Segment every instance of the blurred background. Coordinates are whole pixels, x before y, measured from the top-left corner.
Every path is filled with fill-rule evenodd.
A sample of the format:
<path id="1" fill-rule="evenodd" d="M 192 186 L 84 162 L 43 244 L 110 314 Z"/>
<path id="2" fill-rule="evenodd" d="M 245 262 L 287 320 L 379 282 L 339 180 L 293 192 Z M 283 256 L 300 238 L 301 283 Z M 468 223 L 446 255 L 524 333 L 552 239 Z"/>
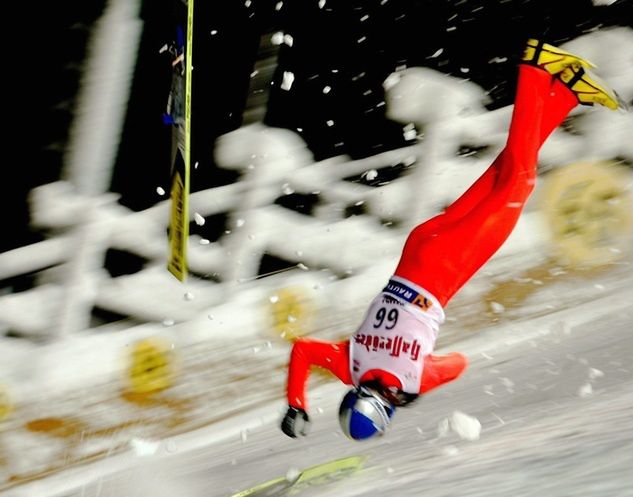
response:
<path id="1" fill-rule="evenodd" d="M 261 122 L 298 133 L 317 160 L 344 154 L 356 159 L 406 145 L 401 125 L 385 118 L 383 82 L 392 71 L 413 66 L 426 67 L 476 83 L 490 96 L 485 106 L 491 110 L 512 103 L 516 59 L 526 36 L 544 36 L 555 45 L 608 26 L 631 26 L 630 2 L 557 1 L 455 2 L 430 1 L 346 2 L 312 2 L 307 6 L 261 0 L 256 2 L 200 2 L 196 16 L 196 62 L 193 161 L 199 164 L 192 179 L 192 192 L 234 181 L 237 174 L 217 166 L 213 153 L 215 138 L 245 125 Z M 59 179 L 68 145 L 90 39 L 107 5 L 104 1 L 43 7 L 35 28 L 45 43 L 38 46 L 37 64 L 29 69 L 43 84 L 26 102 L 36 126 L 29 145 L 32 155 L 29 168 L 16 168 L 16 213 L 7 217 L 13 228 L 3 240 L 4 251 L 38 239 L 27 219 L 26 195 L 32 187 Z M 170 128 L 161 122 L 171 78 L 169 55 L 159 50 L 174 38 L 175 4 L 165 1 L 143 2 L 129 13 L 137 16 L 137 25 L 126 54 L 111 54 L 117 58 L 128 56 L 132 61 L 129 96 L 108 188 L 120 195 L 120 203 L 136 211 L 159 202 L 153 184 L 166 184 L 170 162 Z M 285 71 L 295 74 L 292 93 L 280 89 Z M 337 126 L 327 126 L 327 120 L 334 120 Z M 325 94 L 324 87 L 335 88 Z"/>
<path id="2" fill-rule="evenodd" d="M 12 495 L 135 495 L 129 474 L 105 492 L 89 485 L 129 464 L 101 464 L 114 456 L 164 452 L 168 439 L 214 426 L 228 434 L 224 454 L 237 442 L 247 457 L 219 457 L 236 469 L 216 492 L 190 487 L 183 495 L 228 495 L 263 480 L 284 474 L 293 458 L 276 434 L 248 449 L 245 434 L 255 418 L 237 422 L 237 431 L 220 423 L 273 402 L 283 402 L 287 354 L 296 335 L 342 340 L 361 320 L 366 306 L 392 273 L 409 229 L 446 207 L 478 177 L 503 147 L 512 108 L 518 58 L 527 37 L 537 37 L 585 56 L 597 65 L 596 72 L 631 105 L 633 98 L 633 6 L 630 0 L 513 0 L 503 1 L 379 0 L 361 1 L 220 0 L 195 2 L 193 72 L 189 276 L 182 284 L 166 271 L 173 125 L 165 123 L 173 75 L 171 48 L 187 8 L 177 0 L 112 0 L 41 5 L 30 28 L 40 41 L 21 75 L 37 87 L 20 101 L 26 121 L 18 126 L 24 156 L 9 169 L 0 261 L 0 490 Z M 539 159 L 539 185 L 511 239 L 449 306 L 438 346 L 477 351 L 490 329 L 516 338 L 515 327 L 551 330 L 565 337 L 571 328 L 604 314 L 631 317 L 631 209 L 633 120 L 630 112 L 578 106 L 544 146 Z M 251 470 L 271 443 L 281 452 L 275 470 Z M 320 438 L 321 454 L 338 454 L 346 442 Z M 278 405 L 257 418 L 257 426 L 276 426 Z M 626 475 L 617 472 L 610 495 L 625 495 Z M 375 481 L 359 491 L 344 488 L 339 495 L 369 495 Z M 461 408 L 491 412 L 487 407 L 465 401 Z M 613 375 L 630 386 L 628 370 Z M 313 383 L 326 386 L 330 378 L 317 374 Z"/>

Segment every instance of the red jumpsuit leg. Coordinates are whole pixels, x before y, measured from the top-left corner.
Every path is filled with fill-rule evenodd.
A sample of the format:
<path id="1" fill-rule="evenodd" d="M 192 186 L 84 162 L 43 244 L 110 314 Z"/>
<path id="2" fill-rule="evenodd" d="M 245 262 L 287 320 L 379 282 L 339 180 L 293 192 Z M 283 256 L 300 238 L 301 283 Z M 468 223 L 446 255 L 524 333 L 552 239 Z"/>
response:
<path id="1" fill-rule="evenodd" d="M 447 208 L 445 212 L 428 221 L 422 225 L 427 231 L 434 223 L 443 224 L 450 223 L 460 219 L 470 212 L 479 202 L 492 192 L 501 162 L 501 156 L 498 156 L 493 163 L 471 187 Z M 540 127 L 539 148 L 562 122 L 577 102 L 575 95 L 558 79 L 554 79 L 544 107 Z"/>
<path id="2" fill-rule="evenodd" d="M 395 274 L 420 285 L 433 294 L 444 307 L 450 299 L 499 248 L 511 233 L 534 186 L 535 181 L 538 150 L 544 141 L 578 102 L 573 93 L 543 70 L 522 64 L 519 68 L 519 80 L 508 140 L 505 148 L 486 172 L 456 201 L 442 214 L 433 218 L 414 229 L 407 240 Z"/>
<path id="3" fill-rule="evenodd" d="M 306 387 L 311 365 L 322 367 L 330 371 L 344 383 L 348 385 L 352 384 L 349 356 L 349 341 L 334 343 L 307 338 L 297 339 L 293 345 L 288 370 L 287 399 L 290 406 L 307 410 Z"/>
<path id="4" fill-rule="evenodd" d="M 569 113 L 578 103 L 576 95 L 563 83 L 559 79 L 555 78 L 551 87 L 549 95 L 543 113 L 541 124 L 541 146 L 554 130 L 562 123 Z"/>

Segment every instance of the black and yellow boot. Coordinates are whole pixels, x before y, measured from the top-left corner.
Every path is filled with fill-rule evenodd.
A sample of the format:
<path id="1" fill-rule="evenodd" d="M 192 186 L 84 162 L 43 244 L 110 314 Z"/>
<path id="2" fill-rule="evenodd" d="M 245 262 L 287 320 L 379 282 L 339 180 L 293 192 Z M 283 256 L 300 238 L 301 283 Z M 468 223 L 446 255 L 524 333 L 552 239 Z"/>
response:
<path id="1" fill-rule="evenodd" d="M 558 77 L 576 96 L 580 104 L 591 106 L 595 104 L 602 105 L 612 110 L 621 109 L 626 109 L 626 105 L 620 98 L 616 92 L 611 89 L 597 77 L 586 70 L 582 67 L 573 65 L 564 69 L 558 76 Z"/>
<path id="2" fill-rule="evenodd" d="M 571 65 L 588 68 L 595 67 L 592 63 L 578 56 L 551 45 L 535 39 L 529 39 L 522 57 L 522 62 L 539 67 L 553 75 L 558 74 Z"/>

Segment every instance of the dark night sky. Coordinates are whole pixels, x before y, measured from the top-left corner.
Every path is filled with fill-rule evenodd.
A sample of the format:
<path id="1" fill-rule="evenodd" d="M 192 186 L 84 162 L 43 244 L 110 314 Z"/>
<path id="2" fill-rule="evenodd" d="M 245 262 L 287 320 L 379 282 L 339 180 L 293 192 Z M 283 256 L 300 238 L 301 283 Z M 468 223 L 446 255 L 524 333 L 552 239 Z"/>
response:
<path id="1" fill-rule="evenodd" d="M 450 0 L 327 0 L 321 9 L 318 0 L 285 0 L 277 11 L 278 0 L 252 0 L 248 3 L 234 0 L 197 0 L 195 17 L 193 159 L 200 165 L 192 174 L 192 191 L 235 180 L 234 174 L 216 169 L 212 157 L 214 137 L 240 127 L 244 110 L 254 102 L 251 75 L 255 62 L 271 55 L 269 45 L 259 42 L 279 29 L 293 36 L 293 47 L 281 45 L 264 121 L 273 126 L 304 129 L 302 135 L 317 159 L 342 154 L 361 157 L 404 145 L 401 126 L 384 118 L 384 107 L 374 107 L 383 99 L 382 80 L 398 66 L 426 66 L 461 77 L 468 77 L 492 92 L 493 107 L 511 104 L 516 58 L 526 37 L 539 36 L 556 45 L 602 25 L 631 25 L 633 9 L 632 0 L 619 0 L 609 7 L 593 7 L 591 0 Z M 69 0 L 62 11 L 58 5 L 45 5 L 32 25 L 42 43 L 24 70 L 39 88 L 25 100 L 24 129 L 28 129 L 28 161 L 18 168 L 3 210 L 8 226 L 0 251 L 37 241 L 39 235 L 29 230 L 25 196 L 33 186 L 58 179 L 70 124 L 89 31 L 105 3 Z M 133 209 L 143 209 L 156 202 L 155 185 L 168 183 L 171 130 L 161 122 L 171 79 L 169 61 L 157 51 L 173 34 L 175 0 L 146 0 L 143 10 L 144 29 L 129 106 L 111 189 L 121 194 L 121 202 Z M 283 71 L 294 72 L 293 92 L 278 90 Z M 489 64 L 493 57 L 508 57 L 505 64 Z M 335 128 L 325 125 L 327 118 L 337 121 Z M 327 96 L 321 91 L 325 84 L 333 88 Z M 429 58 L 440 48 L 444 49 L 439 57 Z"/>
<path id="2" fill-rule="evenodd" d="M 463 68 L 468 68 L 467 76 L 491 92 L 494 107 L 512 103 L 516 59 L 527 37 L 542 37 L 553 43 L 562 43 L 603 23 L 612 23 L 621 16 L 630 0 L 616 4 L 607 9 L 595 8 L 590 0 L 512 0 L 506 1 L 474 0 L 326 0 L 321 9 L 318 0 L 284 0 L 277 11 L 278 0 L 196 2 L 194 70 L 193 162 L 200 163 L 192 178 L 192 191 L 234 180 L 234 175 L 215 169 L 212 157 L 213 138 L 238 127 L 246 104 L 254 63 L 262 57 L 260 38 L 279 30 L 292 36 L 292 47 L 282 44 L 279 48 L 277 69 L 272 79 L 264 122 L 269 125 L 302 130 L 302 136 L 318 160 L 343 153 L 359 158 L 404 145 L 401 126 L 385 119 L 385 107 L 375 107 L 384 97 L 382 83 L 387 75 L 401 66 L 426 66 L 464 78 Z M 145 8 L 146 27 L 133 96 L 113 188 L 123 194 L 123 202 L 135 209 L 146 207 L 157 199 L 142 196 L 148 174 L 161 170 L 166 176 L 169 139 L 156 114 L 164 107 L 165 89 L 169 84 L 169 74 L 165 72 L 166 61 L 157 53 L 173 23 L 173 16 L 165 16 L 174 0 L 154 1 Z M 280 90 L 283 71 L 292 71 L 295 76 L 292 91 Z M 488 62 L 495 57 L 508 59 L 506 63 L 494 64 Z M 430 58 L 440 47 L 444 50 L 439 57 Z M 333 89 L 326 96 L 321 89 L 327 85 Z M 336 126 L 328 127 L 327 119 L 335 120 Z"/>

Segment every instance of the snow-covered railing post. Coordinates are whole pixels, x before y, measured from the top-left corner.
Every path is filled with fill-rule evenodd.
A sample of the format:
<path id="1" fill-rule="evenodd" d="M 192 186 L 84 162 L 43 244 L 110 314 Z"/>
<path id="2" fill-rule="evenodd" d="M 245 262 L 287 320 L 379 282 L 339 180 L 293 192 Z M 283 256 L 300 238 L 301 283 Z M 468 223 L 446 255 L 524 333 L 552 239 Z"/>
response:
<path id="1" fill-rule="evenodd" d="M 86 208 L 78 221 L 73 237 L 74 250 L 65 266 L 67 270 L 63 275 L 63 294 L 56 331 L 59 336 L 89 328 L 91 310 L 96 292 L 99 270 L 102 266 L 107 246 L 104 242 L 108 235 L 99 219 L 96 197 L 108 191 L 126 109 L 142 26 L 139 18 L 140 0 L 110 0 L 101 19 L 97 23 L 91 39 L 87 64 L 82 80 L 76 116 L 71 131 L 71 142 L 65 160 L 65 176 L 79 194 L 86 197 Z"/>
<path id="2" fill-rule="evenodd" d="M 77 225 L 73 229 L 72 242 L 73 247 L 69 259 L 62 265 L 63 289 L 57 315 L 57 324 L 55 331 L 58 337 L 85 330 L 90 328 L 91 311 L 98 293 L 99 283 L 102 279 L 104 258 L 108 247 L 110 232 L 112 224 L 108 220 L 100 204 L 108 201 L 109 197 L 94 197 L 86 199 L 84 208 L 81 212 Z"/>
<path id="3" fill-rule="evenodd" d="M 88 46 L 89 51 L 77 101 L 76 114 L 70 132 L 70 145 L 64 159 L 65 165 L 65 178 L 73 184 L 79 193 L 86 195 L 97 195 L 108 191 L 110 185 L 112 168 L 116 156 L 128 101 L 132 78 L 137 55 L 142 23 L 138 16 L 140 5 L 140 0 L 110 0 L 105 9 L 103 16 L 97 21 Z"/>

